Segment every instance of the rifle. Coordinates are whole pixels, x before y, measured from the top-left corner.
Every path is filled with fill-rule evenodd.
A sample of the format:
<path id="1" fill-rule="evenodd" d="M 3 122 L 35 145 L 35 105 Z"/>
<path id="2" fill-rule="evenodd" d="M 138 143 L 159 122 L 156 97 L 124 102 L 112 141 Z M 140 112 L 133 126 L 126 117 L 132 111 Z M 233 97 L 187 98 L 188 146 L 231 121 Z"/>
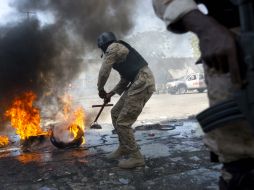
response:
<path id="1" fill-rule="evenodd" d="M 253 0 L 231 0 L 234 4 L 238 6 L 239 10 L 241 31 L 240 36 L 240 46 L 242 50 L 244 63 L 242 66 L 246 83 L 235 95 L 234 99 L 228 100 L 211 107 L 198 114 L 196 117 L 205 132 L 208 132 L 225 124 L 229 122 L 233 122 L 238 120 L 247 119 L 254 132 L 254 19 Z"/>
<path id="2" fill-rule="evenodd" d="M 254 19 L 253 0 L 232 0 L 233 3 L 239 7 L 240 21 L 241 26 L 240 43 L 241 48 L 243 51 L 245 67 L 245 78 L 247 83 L 246 86 L 237 93 L 235 97 L 237 103 L 240 109 L 250 123 L 253 128 L 254 126 Z"/>

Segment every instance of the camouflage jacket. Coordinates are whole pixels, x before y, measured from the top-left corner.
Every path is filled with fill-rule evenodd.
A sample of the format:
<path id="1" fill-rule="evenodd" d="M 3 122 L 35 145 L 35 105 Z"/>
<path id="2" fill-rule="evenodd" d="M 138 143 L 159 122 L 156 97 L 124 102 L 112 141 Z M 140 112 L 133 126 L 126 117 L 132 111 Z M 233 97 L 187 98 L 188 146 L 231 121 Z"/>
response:
<path id="1" fill-rule="evenodd" d="M 103 62 L 99 72 L 98 81 L 97 86 L 99 91 L 103 89 L 108 79 L 114 63 L 121 62 L 126 59 L 127 56 L 129 52 L 128 48 L 127 48 L 123 45 L 119 43 L 112 43 L 107 49 L 105 53 Z M 129 81 L 128 81 L 123 78 L 121 78 L 121 79 L 114 89 L 111 91 L 113 91 L 118 94 L 122 94 L 122 93 L 125 89 L 129 83 Z"/>
<path id="2" fill-rule="evenodd" d="M 108 79 L 113 66 L 113 64 L 121 62 L 125 60 L 129 52 L 129 49 L 123 45 L 119 43 L 112 43 L 107 49 L 105 53 L 103 62 L 99 72 L 97 87 L 99 91 L 103 89 Z M 154 84 L 155 84 L 153 75 L 151 71 L 148 67 L 149 66 L 146 66 L 141 69 L 140 70 L 135 79 L 130 89 L 134 94 L 139 92 L 143 90 L 148 87 L 152 87 L 153 90 L 154 88 Z M 127 89 L 127 87 L 130 83 L 131 82 L 127 80 L 122 77 L 121 78 L 118 84 L 114 87 L 112 91 L 120 95 Z"/>

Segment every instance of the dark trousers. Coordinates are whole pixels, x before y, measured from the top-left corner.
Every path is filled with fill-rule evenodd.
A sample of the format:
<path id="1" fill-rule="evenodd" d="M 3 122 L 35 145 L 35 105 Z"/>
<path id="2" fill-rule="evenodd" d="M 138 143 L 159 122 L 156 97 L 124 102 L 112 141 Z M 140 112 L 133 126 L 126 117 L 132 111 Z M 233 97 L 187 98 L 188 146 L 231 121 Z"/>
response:
<path id="1" fill-rule="evenodd" d="M 243 159 L 245 160 L 241 160 L 229 163 L 224 163 L 223 165 L 223 169 L 230 173 L 232 176 L 232 177 L 229 181 L 225 181 L 222 177 L 220 177 L 219 184 L 220 190 L 254 190 L 254 159 Z"/>

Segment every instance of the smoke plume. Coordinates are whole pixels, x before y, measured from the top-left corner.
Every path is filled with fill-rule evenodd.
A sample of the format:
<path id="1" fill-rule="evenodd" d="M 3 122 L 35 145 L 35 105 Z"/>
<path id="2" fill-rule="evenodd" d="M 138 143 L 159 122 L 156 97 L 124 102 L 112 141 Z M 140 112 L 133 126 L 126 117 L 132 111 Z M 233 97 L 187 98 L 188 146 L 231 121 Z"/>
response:
<path id="1" fill-rule="evenodd" d="M 15 8 L 20 12 L 32 11 L 36 13 L 48 13 L 52 14 L 54 18 L 54 22 L 50 24 L 41 24 L 40 20 L 35 16 L 25 19 L 21 19 L 14 23 L 10 23 L 0 28 L 0 102 L 4 108 L 2 103 L 7 102 L 17 95 L 25 91 L 30 90 L 34 91 L 40 97 L 46 94 L 55 95 L 59 89 L 64 89 L 65 85 L 75 77 L 84 67 L 84 60 L 81 58 L 86 54 L 85 49 L 91 49 L 96 47 L 96 39 L 101 32 L 108 31 L 113 31 L 117 36 L 121 38 L 131 29 L 132 25 L 131 15 L 136 2 L 133 0 L 123 1 L 125 0 L 109 0 L 105 1 L 99 0 L 76 0 L 72 1 L 68 0 L 13 0 L 10 5 Z"/>

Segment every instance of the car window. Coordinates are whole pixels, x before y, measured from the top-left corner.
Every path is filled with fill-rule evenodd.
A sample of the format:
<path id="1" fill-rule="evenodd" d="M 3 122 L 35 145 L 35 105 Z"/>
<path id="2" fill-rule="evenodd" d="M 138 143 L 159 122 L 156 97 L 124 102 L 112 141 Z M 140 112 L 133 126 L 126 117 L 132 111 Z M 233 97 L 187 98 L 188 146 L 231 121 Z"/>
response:
<path id="1" fill-rule="evenodd" d="M 200 74 L 199 77 L 199 79 L 204 79 L 204 75 L 202 74 Z"/>

